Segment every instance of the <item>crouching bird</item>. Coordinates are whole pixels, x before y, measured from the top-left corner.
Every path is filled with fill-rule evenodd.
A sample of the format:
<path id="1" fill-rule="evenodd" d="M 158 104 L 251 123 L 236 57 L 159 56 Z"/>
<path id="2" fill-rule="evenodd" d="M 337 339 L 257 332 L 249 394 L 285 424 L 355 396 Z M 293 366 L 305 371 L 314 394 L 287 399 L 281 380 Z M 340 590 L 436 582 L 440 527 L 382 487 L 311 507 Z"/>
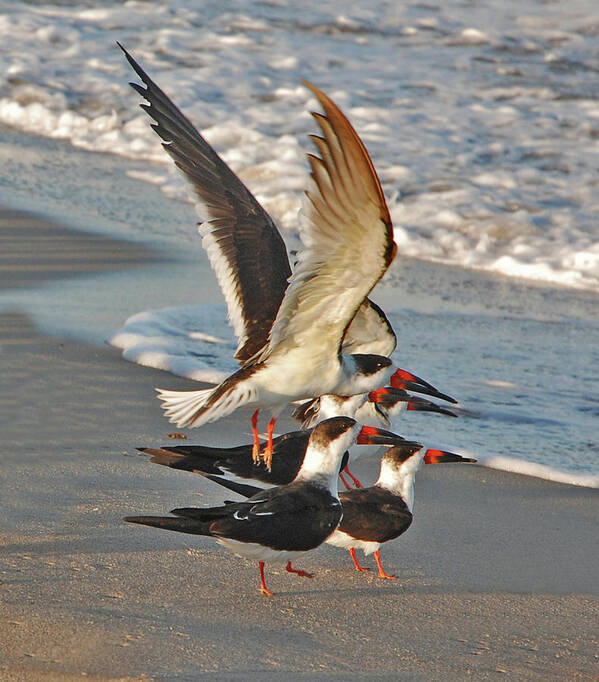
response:
<path id="1" fill-rule="evenodd" d="M 342 517 L 342 509 L 337 490 L 337 479 L 343 455 L 357 440 L 379 442 L 381 433 L 391 440 L 391 434 L 372 427 L 363 427 L 350 417 L 335 417 L 319 423 L 311 433 L 302 465 L 295 479 L 289 484 L 260 491 L 245 501 L 226 504 L 222 506 L 205 508 L 181 508 L 172 510 L 173 517 L 139 516 L 124 517 L 125 521 L 181 532 L 214 537 L 217 542 L 242 557 L 258 560 L 262 594 L 271 596 L 272 592 L 266 587 L 264 576 L 265 561 L 287 561 L 286 570 L 304 577 L 313 577 L 308 573 L 292 568 L 292 560 L 302 553 L 317 548 L 335 531 Z M 396 436 L 397 442 L 403 442 L 401 436 Z"/>

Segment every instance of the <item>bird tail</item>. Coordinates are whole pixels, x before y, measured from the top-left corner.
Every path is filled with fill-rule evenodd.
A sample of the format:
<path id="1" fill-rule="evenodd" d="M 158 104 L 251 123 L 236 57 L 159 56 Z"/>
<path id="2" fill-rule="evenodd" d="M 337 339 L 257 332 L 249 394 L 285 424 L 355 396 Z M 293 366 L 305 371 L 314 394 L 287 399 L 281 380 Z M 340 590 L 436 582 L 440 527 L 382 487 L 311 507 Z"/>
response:
<path id="1" fill-rule="evenodd" d="M 223 471 L 215 463 L 224 455 L 228 455 L 240 448 L 214 448 L 206 446 L 177 446 L 169 447 L 165 446 L 161 448 L 138 448 L 139 451 L 151 456 L 150 462 L 176 469 L 186 471 L 222 475 Z M 246 450 L 248 446 L 243 446 Z"/>
<path id="2" fill-rule="evenodd" d="M 220 476 L 201 472 L 204 477 L 223 487 L 244 497 L 249 498 L 259 493 L 264 491 L 264 488 L 243 483 L 234 480 L 230 480 Z"/>
<path id="3" fill-rule="evenodd" d="M 160 389 L 156 389 L 164 410 L 170 421 L 181 427 L 187 426 L 196 427 L 228 415 L 240 407 L 256 400 L 257 396 L 256 391 L 247 381 L 240 380 L 248 377 L 252 373 L 243 368 L 214 388 L 192 391 L 172 391 Z"/>
<path id="4" fill-rule="evenodd" d="M 198 535 L 213 535 L 208 528 L 212 520 L 202 522 L 198 519 L 175 517 L 143 516 L 132 516 L 122 518 L 126 522 L 133 523 L 155 527 L 163 529 Z"/>
<path id="5" fill-rule="evenodd" d="M 196 423 L 200 418 L 208 400 L 214 391 L 213 388 L 193 391 L 176 391 L 160 389 L 156 389 L 158 396 L 166 415 L 170 421 L 181 427 L 190 426 L 198 426 L 208 420 L 203 421 Z"/>
<path id="6" fill-rule="evenodd" d="M 301 423 L 302 429 L 307 429 L 313 427 L 318 423 L 318 418 L 320 409 L 320 401 L 317 397 L 313 399 L 308 400 L 298 405 L 292 413 L 292 417 L 296 420 Z"/>

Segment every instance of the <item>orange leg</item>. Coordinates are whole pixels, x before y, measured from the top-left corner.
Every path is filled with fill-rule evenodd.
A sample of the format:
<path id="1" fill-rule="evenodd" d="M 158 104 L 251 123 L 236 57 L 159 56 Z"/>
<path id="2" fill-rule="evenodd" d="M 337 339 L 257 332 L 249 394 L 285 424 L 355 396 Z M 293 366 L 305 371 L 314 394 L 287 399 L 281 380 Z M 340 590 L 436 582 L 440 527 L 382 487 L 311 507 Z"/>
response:
<path id="1" fill-rule="evenodd" d="M 274 416 L 269 422 L 267 428 L 267 436 L 268 436 L 266 448 L 262 456 L 265 464 L 269 471 L 271 470 L 271 466 L 273 451 L 273 437 L 274 427 L 276 420 Z"/>
<path id="2" fill-rule="evenodd" d="M 349 549 L 349 552 L 354 563 L 356 570 L 361 571 L 366 571 L 364 572 L 370 571 L 370 569 L 365 567 L 360 566 L 360 564 L 359 564 L 355 553 L 355 549 L 353 547 Z"/>
<path id="3" fill-rule="evenodd" d="M 301 577 L 313 578 L 313 574 L 307 572 L 302 570 L 294 569 L 292 566 L 291 561 L 288 561 L 288 562 L 285 569 L 287 572 L 294 573 Z"/>
<path id="4" fill-rule="evenodd" d="M 374 557 L 376 562 L 379 570 L 378 577 L 388 579 L 397 579 L 397 576 L 387 574 L 384 570 L 381 563 L 379 551 L 374 551 Z"/>
<path id="5" fill-rule="evenodd" d="M 253 441 L 252 458 L 255 464 L 260 461 L 260 444 L 257 427 L 258 421 L 259 410 L 256 410 L 253 414 L 251 418 L 253 437 Z"/>
<path id="6" fill-rule="evenodd" d="M 345 486 L 346 490 L 351 490 L 352 488 L 346 481 L 342 472 L 340 472 L 339 475 L 339 477 L 344 486 Z"/>
<path id="7" fill-rule="evenodd" d="M 361 483 L 349 470 L 347 464 L 342 471 L 349 476 L 352 480 L 356 488 L 361 488 L 363 487 Z"/>
<path id="8" fill-rule="evenodd" d="M 264 562 L 259 560 L 259 566 L 261 582 L 261 594 L 268 596 L 274 596 L 274 594 L 267 588 L 265 584 L 264 573 Z"/>

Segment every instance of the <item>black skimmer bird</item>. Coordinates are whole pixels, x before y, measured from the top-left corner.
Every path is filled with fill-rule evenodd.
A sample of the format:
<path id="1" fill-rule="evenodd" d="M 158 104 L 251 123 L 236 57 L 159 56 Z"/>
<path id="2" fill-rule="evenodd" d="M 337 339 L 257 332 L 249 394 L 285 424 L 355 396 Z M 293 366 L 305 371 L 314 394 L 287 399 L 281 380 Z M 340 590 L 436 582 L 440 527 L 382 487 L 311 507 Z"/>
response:
<path id="1" fill-rule="evenodd" d="M 302 428 L 310 428 L 323 419 L 338 415 L 344 415 L 351 416 L 363 424 L 382 423 L 389 425 L 391 416 L 397 416 L 403 409 L 418 411 L 434 412 L 448 416 L 457 417 L 456 413 L 423 398 L 409 394 L 406 390 L 390 387 L 384 387 L 370 392 L 368 396 L 364 395 L 347 397 L 332 395 L 327 395 L 302 403 L 293 413 L 293 417 L 302 423 Z M 340 477 L 345 486 L 349 489 L 343 474 L 349 476 L 357 488 L 361 488 L 362 484 L 357 477 L 352 474 L 346 462 Z M 412 381 L 402 380 L 402 384 L 410 386 Z"/>
<path id="2" fill-rule="evenodd" d="M 374 554 L 380 578 L 393 579 L 397 576 L 387 574 L 382 566 L 379 549 L 382 544 L 398 537 L 408 529 L 413 520 L 414 488 L 415 475 L 423 463 L 430 464 L 449 462 L 473 463 L 477 461 L 444 450 L 430 449 L 423 453 L 423 446 L 419 443 L 405 440 L 387 449 L 381 461 L 379 477 L 373 487 L 352 489 L 338 494 L 343 508 L 343 517 L 337 529 L 327 538 L 326 543 L 349 550 L 357 571 L 370 571 L 358 563 L 355 550 L 361 548 L 365 555 Z M 217 476 L 209 476 L 210 480 L 243 496 L 255 495 L 260 489 L 256 487 L 237 483 Z"/>
<path id="3" fill-rule="evenodd" d="M 140 516 L 125 517 L 124 521 L 187 533 L 211 536 L 239 556 L 259 560 L 262 594 L 271 595 L 264 581 L 264 561 L 287 561 L 286 570 L 303 576 L 312 577 L 305 572 L 294 569 L 291 563 L 299 554 L 316 548 L 332 534 L 341 520 L 342 510 L 337 491 L 337 478 L 343 454 L 359 438 L 376 438 L 377 429 L 362 426 L 350 417 L 337 417 L 321 423 L 311 432 L 302 465 L 292 483 L 259 491 L 246 501 L 232 503 L 210 508 L 183 508 L 171 510 L 172 517 Z"/>
<path id="4" fill-rule="evenodd" d="M 314 115 L 323 136 L 311 136 L 321 156 L 309 155 L 314 186 L 307 194 L 311 204 L 308 225 L 301 233 L 305 248 L 300 254 L 293 276 L 282 239 L 268 213 L 174 104 L 121 45 L 127 59 L 146 87 L 130 84 L 148 103 L 141 105 L 155 122 L 152 127 L 163 140 L 164 148 L 187 177 L 210 219 L 200 226 L 205 247 L 224 294 L 231 322 L 239 341 L 236 356 L 242 367 L 214 389 L 184 392 L 159 390 L 159 397 L 170 420 L 180 426 L 198 426 L 225 416 L 242 406 L 256 408 L 252 418 L 255 459 L 259 451 L 257 421 L 259 409 L 270 408 L 274 416 L 269 423 L 266 459 L 270 463 L 275 419 L 281 409 L 293 400 L 331 393 L 349 395 L 366 392 L 384 385 L 394 373 L 389 357 L 396 344 L 395 334 L 383 312 L 367 296 L 389 267 L 396 250 L 389 213 L 376 172 L 365 147 L 346 117 L 324 93 L 306 82 L 326 113 Z"/>
<path id="5" fill-rule="evenodd" d="M 227 448 L 185 444 L 174 446 L 166 445 L 159 448 L 137 448 L 141 452 L 151 456 L 150 462 L 176 469 L 201 474 L 207 477 L 213 475 L 236 481 L 248 482 L 253 484 L 274 486 L 288 484 L 294 480 L 302 466 L 313 427 L 307 430 L 289 432 L 273 439 L 273 458 L 271 468 L 267 467 L 263 460 L 255 462 L 252 455 L 253 444 L 242 445 Z M 363 431 L 357 438 L 356 445 L 393 445 L 402 437 L 379 428 L 364 427 Z M 340 476 L 345 486 L 350 488 L 345 481 L 342 474 L 346 467 L 348 458 L 347 453 L 342 460 Z"/>
<path id="6" fill-rule="evenodd" d="M 392 418 L 405 411 L 431 412 L 457 418 L 457 414 L 451 410 L 419 396 L 415 396 L 402 389 L 386 387 L 369 392 L 369 399 L 360 406 L 352 416 L 362 423 L 371 423 L 374 419 L 389 426 Z"/>
<path id="7" fill-rule="evenodd" d="M 361 548 L 365 555 L 374 554 L 379 578 L 396 578 L 396 576 L 387 574 L 382 567 L 379 550 L 382 544 L 398 537 L 405 532 L 412 523 L 413 515 L 415 475 L 423 463 L 430 464 L 449 462 L 476 462 L 476 460 L 443 450 L 429 449 L 423 452 L 423 446 L 415 442 L 406 441 L 387 449 L 382 458 L 379 477 L 372 487 L 350 490 L 339 495 L 343 506 L 343 520 L 339 527 L 327 540 L 329 544 L 349 550 L 356 569 L 360 571 L 369 571 L 358 563 L 355 550 Z"/>
<path id="8" fill-rule="evenodd" d="M 320 421 L 329 417 L 341 415 L 352 416 L 362 423 L 370 423 L 374 420 L 387 423 L 390 416 L 397 414 L 403 410 L 431 412 L 457 417 L 456 413 L 444 407 L 423 398 L 409 394 L 404 388 L 385 387 L 371 391 L 368 395 L 349 396 L 327 395 L 301 403 L 294 411 L 292 416 L 301 423 L 303 429 L 310 428 Z M 410 386 L 412 382 L 401 380 L 401 384 Z"/>

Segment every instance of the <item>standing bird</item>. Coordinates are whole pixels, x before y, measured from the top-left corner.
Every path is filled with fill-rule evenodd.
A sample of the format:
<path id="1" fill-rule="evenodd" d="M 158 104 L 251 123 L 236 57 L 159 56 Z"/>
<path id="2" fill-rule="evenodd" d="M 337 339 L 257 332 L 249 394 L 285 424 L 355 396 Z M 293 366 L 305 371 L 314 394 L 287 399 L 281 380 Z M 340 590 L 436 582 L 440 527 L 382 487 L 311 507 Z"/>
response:
<path id="1" fill-rule="evenodd" d="M 465 458 L 457 454 L 441 450 L 429 449 L 423 454 L 423 446 L 418 443 L 407 441 L 387 449 L 382 459 L 379 476 L 373 487 L 350 490 L 339 495 L 343 506 L 343 520 L 339 527 L 327 540 L 328 544 L 348 549 L 357 571 L 366 571 L 370 570 L 359 565 L 355 553 L 355 549 L 362 549 L 365 555 L 373 554 L 378 567 L 378 577 L 383 578 L 396 578 L 396 576 L 387 574 L 382 567 L 379 550 L 381 544 L 397 538 L 409 528 L 413 520 L 414 490 L 415 475 L 423 463 L 432 464 L 446 462 L 476 462 L 476 459 Z"/>
<path id="2" fill-rule="evenodd" d="M 151 456 L 151 462 L 172 468 L 201 474 L 205 476 L 216 475 L 231 480 L 270 485 L 271 486 L 288 484 L 294 480 L 303 464 L 313 428 L 306 430 L 289 432 L 273 439 L 273 464 L 269 470 L 263 461 L 254 462 L 252 455 L 252 444 L 238 446 L 227 448 L 198 445 L 163 446 L 159 448 L 137 448 L 143 453 Z M 400 437 L 393 433 L 374 427 L 364 427 L 363 432 L 357 437 L 356 445 L 391 445 L 397 443 Z M 347 457 L 343 457 L 340 478 L 347 464 Z"/>
<path id="3" fill-rule="evenodd" d="M 415 476 L 421 465 L 451 462 L 475 463 L 476 460 L 443 450 L 429 449 L 423 454 L 423 446 L 419 443 L 405 440 L 387 449 L 381 461 L 379 478 L 372 487 L 354 489 L 338 494 L 344 510 L 342 520 L 335 532 L 324 542 L 349 550 L 356 569 L 363 572 L 371 570 L 360 565 L 355 554 L 355 549 L 362 549 L 365 555 L 374 554 L 380 578 L 393 579 L 397 576 L 387 574 L 382 567 L 379 550 L 382 544 L 398 537 L 408 529 L 413 520 L 414 490 Z M 207 476 L 213 481 L 243 496 L 255 495 L 260 489 L 254 486 L 236 483 L 217 476 Z"/>
<path id="4" fill-rule="evenodd" d="M 315 425 L 321 420 L 337 415 L 344 414 L 355 418 L 362 423 L 382 423 L 388 426 L 391 415 L 395 416 L 404 409 L 418 411 L 434 412 L 448 416 L 457 417 L 455 413 L 428 400 L 410 394 L 402 388 L 384 387 L 370 392 L 367 396 L 363 395 L 348 397 L 328 395 L 302 403 L 293 413 L 293 417 L 299 421 L 304 429 Z M 358 478 L 352 474 L 346 462 L 340 477 L 346 488 L 350 489 L 344 478 L 344 474 L 350 477 L 357 488 L 363 487 Z M 411 387 L 414 382 L 407 380 L 402 380 L 403 385 Z"/>
<path id="5" fill-rule="evenodd" d="M 362 428 L 354 419 L 347 417 L 336 417 L 320 423 L 311 433 L 302 466 L 293 482 L 287 485 L 261 490 L 247 500 L 208 508 L 183 508 L 171 510 L 173 517 L 139 516 L 124 517 L 125 521 L 180 532 L 210 536 L 239 556 L 258 560 L 261 580 L 261 593 L 272 596 L 264 581 L 264 561 L 287 561 L 286 570 L 307 577 L 312 577 L 305 572 L 294 569 L 291 564 L 292 559 L 302 553 L 316 548 L 331 535 L 341 520 L 342 510 L 337 491 L 337 477 L 344 452 L 360 437 L 366 439 L 377 436 L 378 430 L 371 427 Z"/>
<path id="6" fill-rule="evenodd" d="M 404 388 L 384 387 L 372 391 L 367 395 L 362 395 L 346 397 L 335 395 L 324 395 L 317 399 L 308 400 L 300 404 L 292 414 L 293 418 L 300 422 L 303 428 L 309 428 L 324 419 L 342 414 L 355 417 L 362 423 L 371 423 L 373 420 L 386 423 L 389 419 L 390 414 L 395 415 L 403 410 L 433 412 L 454 417 L 458 416 L 450 410 L 425 399 L 409 394 Z M 414 391 L 413 382 L 401 380 L 401 385 L 410 387 Z"/>
<path id="7" fill-rule="evenodd" d="M 179 426 L 198 426 L 218 419 L 243 406 L 256 408 L 252 418 L 254 459 L 259 457 L 257 421 L 260 408 L 271 408 L 265 459 L 270 466 L 275 418 L 283 407 L 294 400 L 332 393 L 347 395 L 366 393 L 390 381 L 394 369 L 388 356 L 395 347 L 396 337 L 383 312 L 366 297 L 392 262 L 396 250 L 390 217 L 378 178 L 364 145 L 345 116 L 323 92 L 306 82 L 326 113 L 313 114 L 324 135 L 311 136 L 321 156 L 309 155 L 314 188 L 307 192 L 311 205 L 308 224 L 300 233 L 306 249 L 299 253 L 295 273 L 291 271 L 282 238 L 267 213 L 176 106 L 122 47 L 127 59 L 146 87 L 130 84 L 148 103 L 141 106 L 156 122 L 152 127 L 163 140 L 163 145 L 190 182 L 211 218 L 200 227 L 205 247 L 224 294 L 230 318 L 239 342 L 236 357 L 243 366 L 214 389 L 186 392 L 158 390 L 166 415 Z"/>

